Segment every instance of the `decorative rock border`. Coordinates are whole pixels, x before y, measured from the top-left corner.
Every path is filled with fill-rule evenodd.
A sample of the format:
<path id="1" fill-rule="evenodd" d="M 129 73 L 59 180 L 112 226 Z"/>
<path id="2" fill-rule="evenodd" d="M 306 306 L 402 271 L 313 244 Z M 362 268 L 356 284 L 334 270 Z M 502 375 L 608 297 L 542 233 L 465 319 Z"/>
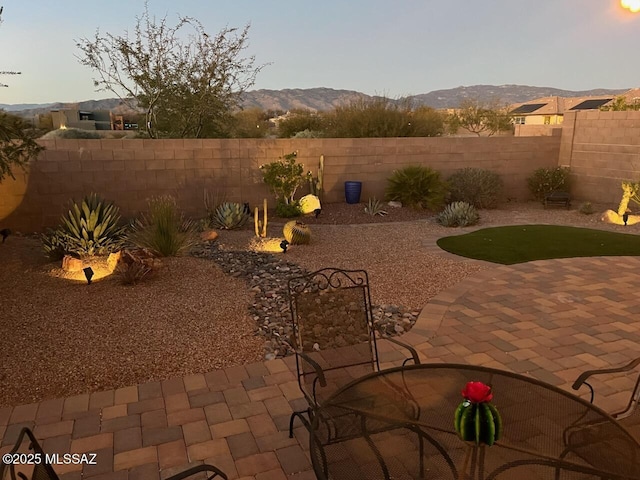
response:
<path id="1" fill-rule="evenodd" d="M 215 242 L 201 247 L 193 252 L 194 256 L 214 260 L 224 272 L 234 277 L 240 277 L 246 281 L 250 290 L 254 293 L 254 299 L 247 309 L 257 325 L 256 334 L 265 338 L 265 359 L 267 360 L 294 354 L 289 339 L 293 331 L 287 294 L 287 282 L 289 278 L 309 273 L 296 264 L 288 262 L 280 255 L 248 251 L 222 251 Z M 373 322 L 382 331 L 392 335 L 401 334 L 410 330 L 420 313 L 398 305 L 372 305 Z"/>

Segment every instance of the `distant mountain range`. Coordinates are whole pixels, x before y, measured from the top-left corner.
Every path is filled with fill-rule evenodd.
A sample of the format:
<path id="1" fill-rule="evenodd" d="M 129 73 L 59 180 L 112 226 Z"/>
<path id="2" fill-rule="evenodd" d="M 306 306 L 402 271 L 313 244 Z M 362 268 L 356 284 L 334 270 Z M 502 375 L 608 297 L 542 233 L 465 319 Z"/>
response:
<path id="1" fill-rule="evenodd" d="M 549 96 L 576 97 L 602 95 L 617 95 L 629 89 L 599 89 L 580 91 L 563 90 L 549 87 L 539 87 L 519 85 L 477 85 L 468 87 L 462 86 L 455 88 L 430 92 L 392 100 L 397 102 L 408 100 L 415 106 L 425 105 L 435 108 L 455 108 L 466 99 L 476 99 L 482 102 L 496 101 L 502 104 L 512 104 Z M 286 111 L 294 109 L 330 110 L 338 106 L 359 98 L 373 98 L 363 93 L 350 90 L 338 90 L 327 88 L 308 88 L 310 89 L 256 90 L 246 92 L 243 97 L 243 107 L 248 108 L 256 107 L 265 110 L 281 110 Z M 99 100 L 92 100 L 74 103 L 24 104 L 0 104 L 0 109 L 28 116 L 44 113 L 57 109 L 74 108 L 91 111 L 98 110 L 125 111 L 127 107 L 117 98 Z"/>

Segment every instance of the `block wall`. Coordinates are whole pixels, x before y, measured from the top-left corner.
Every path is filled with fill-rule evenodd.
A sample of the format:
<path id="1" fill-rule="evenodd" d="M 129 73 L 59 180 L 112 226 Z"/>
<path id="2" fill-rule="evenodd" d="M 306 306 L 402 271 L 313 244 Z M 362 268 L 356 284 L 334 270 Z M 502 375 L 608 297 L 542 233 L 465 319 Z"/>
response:
<path id="1" fill-rule="evenodd" d="M 560 152 L 559 163 L 570 167 L 572 179 L 572 194 L 576 200 L 610 204 L 614 211 L 623 193 L 620 186 L 622 180 L 640 181 L 640 111 L 612 112 L 589 111 L 587 112 L 573 112 L 565 116 Z"/>
<path id="2" fill-rule="evenodd" d="M 344 202 L 344 180 L 363 181 L 362 202 L 373 196 L 383 199 L 386 180 L 395 169 L 418 164 L 428 166 L 441 172 L 445 178 L 458 169 L 473 166 L 497 171 L 505 180 L 505 199 L 525 200 L 529 197 L 525 180 L 535 168 L 557 166 L 561 137 L 552 137 L 428 138 L 310 139 L 206 139 L 144 140 L 140 139 L 66 140 L 61 139 L 40 141 L 47 148 L 25 173 L 17 171 L 15 181 L 9 178 L 0 183 L 0 228 L 9 227 L 16 231 L 31 232 L 57 225 L 61 214 L 68 208 L 70 199 L 78 200 L 88 193 L 95 192 L 116 202 L 125 218 L 134 216 L 145 209 L 147 197 L 172 193 L 189 216 L 204 215 L 203 191 L 225 193 L 227 200 L 260 204 L 266 196 L 274 207 L 273 198 L 262 181 L 260 166 L 293 151 L 298 151 L 298 160 L 316 174 L 320 154 L 325 157 L 324 202 Z M 298 197 L 308 192 L 307 184 L 302 186 Z"/>

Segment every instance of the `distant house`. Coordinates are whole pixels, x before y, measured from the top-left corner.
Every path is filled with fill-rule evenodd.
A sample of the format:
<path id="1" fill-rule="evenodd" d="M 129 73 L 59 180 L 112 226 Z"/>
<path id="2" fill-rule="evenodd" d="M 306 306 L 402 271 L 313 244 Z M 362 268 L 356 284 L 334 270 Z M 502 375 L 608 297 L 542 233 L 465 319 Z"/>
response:
<path id="1" fill-rule="evenodd" d="M 566 112 L 592 110 L 597 110 L 610 105 L 620 96 L 625 98 L 626 103 L 632 104 L 640 102 L 640 87 L 628 91 L 618 96 L 609 95 L 582 97 L 560 97 L 556 96 L 540 98 L 526 102 L 512 105 L 510 110 L 515 126 L 515 135 L 554 135 L 554 129 L 562 124 Z"/>
<path id="2" fill-rule="evenodd" d="M 74 128 L 86 130 L 134 130 L 138 128 L 137 123 L 129 118 L 131 116 L 115 115 L 107 110 L 99 110 L 91 111 L 72 109 L 60 109 L 51 111 L 52 121 L 54 129 L 65 128 Z"/>

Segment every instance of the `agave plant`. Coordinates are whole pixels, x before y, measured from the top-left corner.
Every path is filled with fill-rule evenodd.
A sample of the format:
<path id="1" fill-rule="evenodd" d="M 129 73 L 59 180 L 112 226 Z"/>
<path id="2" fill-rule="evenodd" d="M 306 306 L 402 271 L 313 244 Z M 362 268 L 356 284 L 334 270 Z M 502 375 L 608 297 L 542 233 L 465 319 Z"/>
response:
<path id="1" fill-rule="evenodd" d="M 85 197 L 81 204 L 74 203 L 66 216 L 62 217 L 61 234 L 65 239 L 67 253 L 74 253 L 82 256 L 103 255 L 119 250 L 123 245 L 125 237 L 125 229 L 119 225 L 119 209 L 111 202 L 107 202 L 96 194 L 92 193 Z"/>
<path id="2" fill-rule="evenodd" d="M 229 202 L 224 202 L 217 208 L 212 218 L 212 223 L 218 228 L 229 230 L 239 228 L 245 225 L 249 217 L 246 211 L 245 206 L 239 203 Z"/>
<path id="3" fill-rule="evenodd" d="M 365 212 L 372 216 L 380 215 L 381 216 L 387 215 L 387 211 L 383 209 L 383 203 L 379 200 L 374 197 L 373 198 L 369 198 L 368 203 L 365 207 Z"/>
<path id="4" fill-rule="evenodd" d="M 50 230 L 40 236 L 43 245 L 43 249 L 47 257 L 51 260 L 57 261 L 62 259 L 69 250 L 67 235 L 62 229 L 59 228 L 55 230 L 48 229 Z"/>
<path id="5" fill-rule="evenodd" d="M 471 204 L 464 202 L 453 202 L 446 207 L 437 217 L 437 221 L 443 225 L 449 227 L 458 226 L 462 227 L 476 224 L 479 220 L 479 215 L 476 209 Z"/>

